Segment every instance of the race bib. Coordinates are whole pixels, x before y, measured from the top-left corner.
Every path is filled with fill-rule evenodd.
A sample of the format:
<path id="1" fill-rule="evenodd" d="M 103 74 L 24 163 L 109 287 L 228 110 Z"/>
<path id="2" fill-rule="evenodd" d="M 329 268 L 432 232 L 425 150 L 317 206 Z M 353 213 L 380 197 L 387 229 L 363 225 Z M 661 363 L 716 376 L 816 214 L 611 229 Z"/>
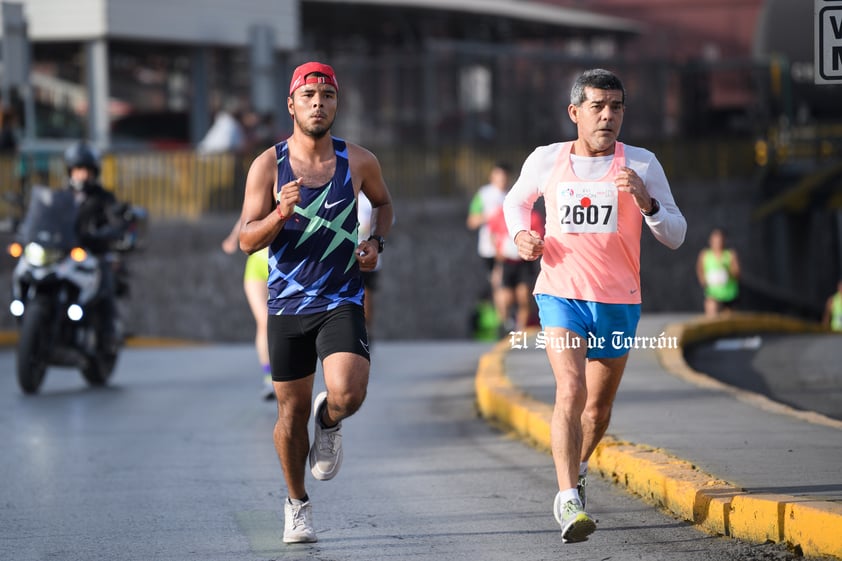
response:
<path id="1" fill-rule="evenodd" d="M 728 271 L 724 268 L 718 268 L 705 271 L 705 275 L 706 283 L 710 286 L 720 286 L 724 285 L 728 282 L 729 276 Z"/>
<path id="2" fill-rule="evenodd" d="M 617 231 L 618 197 L 618 190 L 613 182 L 575 182 L 569 183 L 559 182 L 557 186 L 557 194 L 558 216 L 562 232 L 567 233 L 612 233 Z"/>

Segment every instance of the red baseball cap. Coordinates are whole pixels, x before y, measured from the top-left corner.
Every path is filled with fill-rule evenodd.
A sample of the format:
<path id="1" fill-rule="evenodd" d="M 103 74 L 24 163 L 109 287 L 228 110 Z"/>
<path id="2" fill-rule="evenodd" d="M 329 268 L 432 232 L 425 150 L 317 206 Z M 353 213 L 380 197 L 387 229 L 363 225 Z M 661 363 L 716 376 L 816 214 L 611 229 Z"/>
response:
<path id="1" fill-rule="evenodd" d="M 332 85 L 338 91 L 338 83 L 333 68 L 329 65 L 314 61 L 305 63 L 297 67 L 294 71 L 290 85 L 289 95 L 291 96 L 295 90 L 304 85 L 310 83 L 320 83 Z M 307 76 L 313 73 L 319 73 L 325 76 Z"/>

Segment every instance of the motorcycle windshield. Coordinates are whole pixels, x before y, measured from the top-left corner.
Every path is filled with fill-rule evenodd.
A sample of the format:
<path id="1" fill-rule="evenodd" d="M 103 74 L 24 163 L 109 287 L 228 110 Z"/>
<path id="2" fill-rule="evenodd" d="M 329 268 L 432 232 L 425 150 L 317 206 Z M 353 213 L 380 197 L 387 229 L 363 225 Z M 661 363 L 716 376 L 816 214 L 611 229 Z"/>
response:
<path id="1" fill-rule="evenodd" d="M 76 227 L 77 206 L 72 192 L 65 190 L 56 191 L 44 186 L 33 186 L 28 209 L 19 230 L 20 241 L 24 244 L 35 242 L 46 248 L 68 250 L 78 245 Z"/>

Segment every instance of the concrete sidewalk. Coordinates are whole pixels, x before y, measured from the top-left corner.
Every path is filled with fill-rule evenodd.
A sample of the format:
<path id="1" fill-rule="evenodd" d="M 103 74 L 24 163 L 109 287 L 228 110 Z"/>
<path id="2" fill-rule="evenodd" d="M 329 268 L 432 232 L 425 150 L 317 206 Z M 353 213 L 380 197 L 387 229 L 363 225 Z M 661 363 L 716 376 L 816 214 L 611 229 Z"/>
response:
<path id="1" fill-rule="evenodd" d="M 733 388 L 695 371 L 685 364 L 680 346 L 701 339 L 756 331 L 795 332 L 803 325 L 773 316 L 745 316 L 729 323 L 704 320 L 688 315 L 647 315 L 642 318 L 637 335 L 655 338 L 648 342 L 667 349 L 633 349 L 615 405 L 609 432 L 590 461 L 591 469 L 661 507 L 711 533 L 730 536 L 754 542 L 787 542 L 807 556 L 830 556 L 842 559 L 842 422 L 815 413 L 794 410 L 752 393 Z M 503 341 L 481 359 L 476 378 L 477 399 L 481 415 L 508 428 L 539 447 L 550 450 L 549 427 L 555 388 L 545 350 L 536 349 L 537 332 L 529 332 L 523 337 Z"/>

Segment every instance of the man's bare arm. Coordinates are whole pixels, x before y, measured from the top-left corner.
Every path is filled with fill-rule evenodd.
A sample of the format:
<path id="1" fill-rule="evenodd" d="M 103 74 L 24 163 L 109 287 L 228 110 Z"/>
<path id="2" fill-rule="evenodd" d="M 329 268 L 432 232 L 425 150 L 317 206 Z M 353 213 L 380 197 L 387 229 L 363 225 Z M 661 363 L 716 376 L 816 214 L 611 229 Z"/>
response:
<path id="1" fill-rule="evenodd" d="M 295 204 L 300 201 L 299 180 L 294 181 L 282 186 L 279 198 L 280 204 L 276 203 L 275 186 L 277 179 L 277 164 L 273 147 L 266 150 L 254 160 L 247 175 L 242 213 L 240 220 L 239 245 L 241 250 L 249 254 L 253 253 L 269 245 L 278 234 L 286 221 L 294 211 Z"/>
<path id="2" fill-rule="evenodd" d="M 394 221 L 394 214 L 391 196 L 382 174 L 382 170 L 376 157 L 370 152 L 358 146 L 354 146 L 353 152 L 348 155 L 356 160 L 355 168 L 361 180 L 361 189 L 371 203 L 372 207 L 370 234 L 386 237 L 389 232 Z"/>

